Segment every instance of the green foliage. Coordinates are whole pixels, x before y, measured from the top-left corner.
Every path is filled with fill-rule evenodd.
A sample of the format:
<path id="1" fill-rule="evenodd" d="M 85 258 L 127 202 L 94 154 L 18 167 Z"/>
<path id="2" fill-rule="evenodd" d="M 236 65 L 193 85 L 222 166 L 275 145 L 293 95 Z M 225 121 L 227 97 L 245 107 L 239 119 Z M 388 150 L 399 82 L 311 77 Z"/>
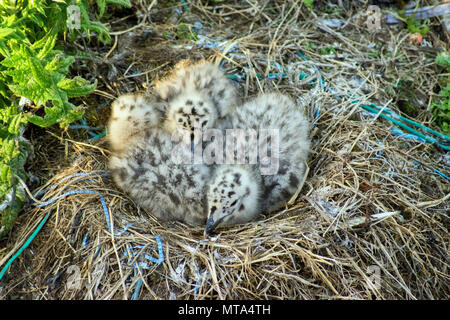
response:
<path id="1" fill-rule="evenodd" d="M 114 4 L 127 7 L 130 8 L 131 6 L 131 4 L 129 0 L 97 0 L 97 5 L 99 8 L 99 12 L 98 17 L 99 19 L 103 17 L 103 15 L 105 12 L 107 4 Z M 86 3 L 86 8 L 87 6 L 87 1 Z"/>
<path id="2" fill-rule="evenodd" d="M 439 78 L 440 85 L 440 89 L 439 96 L 434 99 L 430 106 L 434 119 L 437 125 L 442 129 L 443 133 L 450 136 L 450 78 L 448 75 L 444 75 Z M 447 51 L 443 51 L 436 57 L 435 62 L 439 66 L 443 67 L 446 73 L 450 73 L 450 55 Z"/>
<path id="3" fill-rule="evenodd" d="M 435 63 L 445 68 L 447 73 L 450 73 L 450 55 L 448 52 L 444 51 L 437 55 L 437 56 L 435 60 Z"/>
<path id="4" fill-rule="evenodd" d="M 336 50 L 333 46 L 329 46 L 327 47 L 322 47 L 320 50 L 320 54 L 323 55 L 329 55 L 336 54 Z"/>
<path id="5" fill-rule="evenodd" d="M 91 21 L 88 14 L 89 4 L 88 0 L 36 0 L 32 1 L 22 0 L 2 0 L 0 4 L 0 217 L 0 239 L 8 233 L 24 202 L 24 190 L 18 179 L 26 180 L 27 176 L 24 166 L 32 147 L 22 135 L 28 122 L 43 127 L 47 127 L 56 124 L 65 127 L 82 117 L 84 110 L 70 102 L 69 98 L 82 96 L 90 93 L 95 89 L 97 82 L 91 83 L 80 77 L 69 78 L 69 68 L 76 59 L 57 47 L 58 40 L 66 39 L 68 34 L 73 39 L 82 34 L 88 37 L 95 33 L 100 41 L 105 42 L 110 40 L 108 29 L 98 21 Z M 130 7 L 130 0 L 97 0 L 98 17 L 102 17 L 108 4 L 117 4 Z M 19 101 L 25 98 L 31 100 L 36 107 L 27 112 Z"/>
<path id="6" fill-rule="evenodd" d="M 303 0 L 304 4 L 310 9 L 313 9 L 314 0 Z"/>
<path id="7" fill-rule="evenodd" d="M 422 25 L 421 22 L 414 17 L 412 16 L 408 16 L 406 19 L 408 30 L 411 33 L 419 33 L 423 35 L 427 34 L 429 31 L 429 27 L 425 25 Z"/>
<path id="8" fill-rule="evenodd" d="M 198 35 L 194 32 L 190 26 L 185 24 L 186 23 L 180 23 L 177 28 L 177 29 L 176 33 L 179 39 L 186 39 L 194 41 L 197 41 L 198 39 Z"/>

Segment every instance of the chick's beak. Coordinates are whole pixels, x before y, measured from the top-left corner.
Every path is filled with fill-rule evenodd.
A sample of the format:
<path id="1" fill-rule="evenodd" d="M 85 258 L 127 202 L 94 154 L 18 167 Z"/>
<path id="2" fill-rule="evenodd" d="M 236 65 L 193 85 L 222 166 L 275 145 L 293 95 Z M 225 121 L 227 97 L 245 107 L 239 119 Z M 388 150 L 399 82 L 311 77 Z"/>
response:
<path id="1" fill-rule="evenodd" d="M 206 226 L 204 231 L 204 235 L 210 235 L 212 232 L 217 226 L 220 222 L 220 220 L 214 220 L 214 215 L 211 215 L 207 221 Z"/>
<path id="2" fill-rule="evenodd" d="M 220 224 L 223 220 L 226 217 L 230 215 L 235 211 L 238 206 L 236 204 L 231 207 L 220 210 L 217 211 L 210 215 L 207 221 L 206 226 L 204 231 L 204 235 L 210 235 Z M 238 201 L 238 205 L 240 204 L 240 201 Z"/>

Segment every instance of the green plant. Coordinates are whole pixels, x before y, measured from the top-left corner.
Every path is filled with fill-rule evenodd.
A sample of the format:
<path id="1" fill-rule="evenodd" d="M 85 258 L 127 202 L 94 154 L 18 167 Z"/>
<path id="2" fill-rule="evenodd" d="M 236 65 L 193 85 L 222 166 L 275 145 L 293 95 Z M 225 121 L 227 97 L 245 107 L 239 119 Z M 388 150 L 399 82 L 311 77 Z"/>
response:
<path id="1" fill-rule="evenodd" d="M 176 32 L 177 35 L 179 39 L 186 39 L 194 41 L 196 41 L 198 40 L 198 36 L 197 35 L 192 29 L 190 26 L 182 22 L 178 25 Z"/>
<path id="2" fill-rule="evenodd" d="M 107 28 L 99 22 L 90 20 L 88 12 L 89 5 L 87 0 L 61 0 L 57 1 L 45 0 L 3 0 L 0 4 L 0 218 L 0 239 L 8 233 L 24 202 L 24 190 L 20 182 L 26 180 L 27 176 L 23 166 L 33 146 L 22 135 L 28 122 L 43 127 L 59 124 L 62 128 L 82 117 L 84 110 L 70 102 L 69 98 L 82 96 L 94 91 L 97 82 L 91 83 L 80 77 L 68 77 L 69 69 L 76 58 L 65 53 L 63 47 L 57 46 L 58 40 L 69 35 L 73 40 L 80 34 L 86 34 L 89 38 L 94 31 L 100 41 L 105 42 L 110 40 Z M 100 18 L 104 13 L 107 3 L 113 3 L 131 7 L 129 0 L 97 0 Z M 26 98 L 32 102 L 35 107 L 27 111 L 21 103 Z M 75 10 L 75 16 L 68 9 Z"/>
<path id="3" fill-rule="evenodd" d="M 411 33 L 419 33 L 423 35 L 427 34 L 429 32 L 429 28 L 427 25 L 421 24 L 421 22 L 413 16 L 407 16 L 406 19 L 408 31 Z"/>
<path id="4" fill-rule="evenodd" d="M 336 54 L 336 50 L 333 46 L 329 46 L 327 47 L 322 47 L 320 50 L 320 54 L 323 55 L 327 55 Z"/>
<path id="5" fill-rule="evenodd" d="M 430 109 L 433 115 L 434 120 L 438 126 L 442 129 L 443 133 L 450 136 L 450 79 L 448 75 L 444 75 L 439 77 L 440 89 L 438 97 L 434 98 L 430 105 Z M 450 73 L 450 55 L 447 51 L 443 51 L 435 58 L 435 63 L 445 69 L 447 74 Z"/>
<path id="6" fill-rule="evenodd" d="M 307 8 L 308 7 L 309 9 L 313 9 L 314 1 L 315 0 L 303 0 L 303 1 Z"/>

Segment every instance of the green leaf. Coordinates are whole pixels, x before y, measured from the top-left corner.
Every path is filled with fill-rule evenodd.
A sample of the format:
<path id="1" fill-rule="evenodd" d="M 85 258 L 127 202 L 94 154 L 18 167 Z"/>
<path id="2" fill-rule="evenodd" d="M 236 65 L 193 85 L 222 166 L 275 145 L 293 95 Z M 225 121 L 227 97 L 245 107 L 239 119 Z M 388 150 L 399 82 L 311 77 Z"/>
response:
<path id="1" fill-rule="evenodd" d="M 421 25 L 419 20 L 417 20 L 414 16 L 410 16 L 406 18 L 406 19 L 408 30 L 411 33 L 419 33 L 423 35 L 427 34 L 429 31 L 429 27 L 427 26 L 420 27 Z"/>
<path id="2" fill-rule="evenodd" d="M 69 78 L 69 68 L 76 59 L 61 50 L 55 50 L 56 43 L 67 31 L 67 7 L 72 4 L 78 5 L 81 12 L 81 29 L 71 34 L 74 40 L 81 32 L 88 36 L 94 32 L 98 35 L 98 39 L 103 42 L 111 41 L 107 27 L 98 21 L 91 21 L 89 14 L 95 1 L 87 0 L 2 0 L 0 4 L 0 200 L 15 190 L 13 201 L 0 214 L 0 237 L 8 233 L 22 207 L 25 196 L 23 190 L 18 184 L 17 176 L 26 181 L 26 173 L 24 167 L 27 157 L 33 147 L 21 134 L 28 121 L 42 127 L 58 124 L 63 127 L 81 118 L 84 112 L 83 107 L 74 105 L 67 100 L 71 97 L 76 97 L 88 94 L 95 89 L 97 82 L 91 83 L 80 77 Z M 18 97 L 26 97 L 33 100 L 34 104 L 44 109 L 36 112 L 23 113 L 17 104 Z M 114 4 L 131 7 L 130 0 L 97 0 L 100 18 L 104 15 L 109 4 Z"/>
<path id="3" fill-rule="evenodd" d="M 10 180 L 11 174 L 11 168 L 7 165 L 2 165 L 0 169 L 0 181 L 2 181 L 4 183 L 8 182 Z"/>
<path id="4" fill-rule="evenodd" d="M 34 49 L 41 49 L 37 55 L 37 58 L 42 60 L 43 59 L 51 52 L 55 45 L 57 37 L 57 33 L 55 33 L 52 29 L 47 35 L 40 40 L 34 43 L 31 47 Z"/>
<path id="5" fill-rule="evenodd" d="M 311 9 L 313 8 L 314 0 L 303 0 L 303 1 L 308 8 Z"/>
<path id="6" fill-rule="evenodd" d="M 13 33 L 14 33 L 15 30 L 11 28 L 0 28 L 0 39 L 2 39 Z"/>
<path id="7" fill-rule="evenodd" d="M 33 22 L 39 27 L 42 29 L 44 29 L 46 24 L 45 21 L 40 15 L 36 14 L 32 14 L 27 17 L 27 18 L 31 20 Z"/>
<path id="8" fill-rule="evenodd" d="M 3 57 L 8 58 L 11 56 L 10 52 L 6 45 L 4 41 L 0 41 L 0 53 Z"/>
<path id="9" fill-rule="evenodd" d="M 66 109 L 67 110 L 68 110 L 64 117 L 59 121 L 61 127 L 66 127 L 71 123 L 73 122 L 81 119 L 84 113 L 84 111 L 82 107 L 76 107 L 72 104 L 68 102 L 64 104 Z"/>
<path id="10" fill-rule="evenodd" d="M 13 15 L 8 16 L 10 17 L 5 18 L 4 23 L 7 27 L 11 27 L 17 19 L 17 16 L 13 14 Z"/>
<path id="11" fill-rule="evenodd" d="M 45 107 L 45 115 L 46 116 L 42 117 L 35 115 L 30 116 L 29 114 L 26 114 L 28 121 L 32 123 L 41 127 L 47 127 L 52 125 L 59 122 L 57 121 L 62 118 L 64 115 L 62 108 L 52 107 Z"/>
<path id="12" fill-rule="evenodd" d="M 96 32 L 98 34 L 99 40 L 105 43 L 109 42 L 111 39 L 109 32 L 106 26 L 98 22 L 89 22 L 89 24 L 85 25 L 85 27 L 87 30 Z"/>
<path id="13" fill-rule="evenodd" d="M 446 68 L 447 72 L 450 72 L 450 55 L 448 52 L 444 51 L 442 52 L 436 56 L 435 63 L 439 65 L 443 66 Z"/>
<path id="14" fill-rule="evenodd" d="M 50 76 L 43 66 L 42 67 L 41 61 L 33 57 L 30 57 L 28 61 L 30 65 L 32 74 L 37 83 L 43 87 L 48 87 L 52 86 L 52 80 Z"/>
<path id="15" fill-rule="evenodd" d="M 97 80 L 95 80 L 93 84 L 89 84 L 86 80 L 80 77 L 76 77 L 73 79 L 63 79 L 56 85 L 65 91 L 67 93 L 68 97 L 78 97 L 86 95 L 94 91 L 97 85 Z"/>
<path id="16" fill-rule="evenodd" d="M 66 56 L 60 51 L 55 51 L 54 49 L 51 56 L 53 56 L 52 60 L 46 65 L 45 69 L 51 72 L 52 71 L 56 71 L 64 75 L 68 73 L 70 65 L 75 61 L 75 58 L 71 56 Z"/>
<path id="17" fill-rule="evenodd" d="M 98 16 L 100 19 L 103 15 L 105 11 L 106 5 L 106 0 L 97 0 L 97 5 L 99 8 L 99 12 Z"/>
<path id="18" fill-rule="evenodd" d="M 19 198 L 20 197 L 15 196 L 14 199 L 10 205 L 6 208 L 2 214 L 1 218 L 0 239 L 7 235 L 7 234 L 12 228 L 14 223 L 17 218 L 19 212 L 23 206 L 24 202 L 24 201 Z"/>
<path id="19" fill-rule="evenodd" d="M 14 135 L 18 134 L 20 132 L 20 128 L 22 123 L 22 118 L 21 114 L 18 114 L 14 116 L 10 120 L 8 128 L 8 132 Z"/>
<path id="20" fill-rule="evenodd" d="M 109 3 L 120 5 L 128 8 L 131 8 L 131 2 L 128 0 L 107 0 L 108 4 Z"/>

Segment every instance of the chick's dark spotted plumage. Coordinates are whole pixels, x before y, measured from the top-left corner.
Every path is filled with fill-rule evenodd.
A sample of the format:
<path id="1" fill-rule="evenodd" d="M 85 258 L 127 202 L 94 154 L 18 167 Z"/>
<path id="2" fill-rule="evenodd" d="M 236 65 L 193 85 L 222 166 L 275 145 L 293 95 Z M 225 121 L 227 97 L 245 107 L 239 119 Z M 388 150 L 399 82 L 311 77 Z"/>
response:
<path id="1" fill-rule="evenodd" d="M 177 64 L 171 74 L 166 78 L 156 82 L 154 90 L 163 100 L 167 102 L 166 107 L 163 129 L 171 133 L 177 129 L 184 129 L 192 132 L 196 128 L 203 129 L 216 127 L 217 123 L 222 121 L 225 116 L 233 110 L 238 103 L 239 99 L 236 91 L 231 81 L 227 79 L 224 73 L 214 64 L 204 61 L 193 64 L 188 61 L 183 61 Z"/>
<path id="2" fill-rule="evenodd" d="M 230 82 L 217 67 L 209 63 L 202 62 L 197 64 L 176 66 L 171 76 L 155 84 L 155 95 L 124 95 L 112 104 L 112 115 L 108 127 L 109 139 L 113 152 L 109 164 L 114 180 L 119 187 L 130 195 L 133 200 L 159 218 L 165 220 L 178 220 L 194 225 L 205 225 L 205 233 L 210 233 L 218 227 L 248 222 L 256 218 L 260 213 L 278 210 L 295 194 L 304 178 L 310 144 L 309 135 L 309 124 L 303 113 L 302 107 L 297 105 L 288 97 L 279 93 L 262 94 L 236 108 L 238 97 Z M 199 147 L 204 155 L 210 153 L 211 158 L 222 159 L 223 163 L 193 162 L 193 152 Z M 215 128 L 224 136 L 204 143 L 208 139 L 191 139 L 199 132 L 205 135 L 210 128 Z M 244 162 L 230 162 L 228 158 L 236 156 L 244 149 Z M 258 148 L 257 163 L 253 162 L 254 157 L 250 155 L 250 148 Z M 235 143 L 221 145 L 219 141 L 236 139 Z M 244 135 L 228 136 L 230 130 Z M 217 157 L 222 150 L 224 158 Z M 265 136 L 270 131 L 270 137 Z"/>
<path id="3" fill-rule="evenodd" d="M 245 222 L 253 220 L 262 212 L 270 212 L 280 209 L 296 192 L 305 174 L 306 164 L 310 146 L 309 133 L 309 123 L 303 113 L 302 109 L 286 96 L 278 93 L 269 93 L 260 95 L 241 106 L 227 116 L 227 120 L 233 129 L 253 130 L 256 134 L 258 149 L 267 149 L 269 154 L 276 154 L 271 160 L 277 169 L 268 175 L 266 169 L 267 164 L 259 158 L 258 164 L 236 165 L 226 165 L 218 166 L 212 180 L 208 183 L 207 205 L 208 222 L 204 232 L 209 233 L 218 226 Z M 228 154 L 235 153 L 237 148 L 245 148 L 245 154 L 249 155 L 249 149 L 255 145 L 245 143 L 247 139 L 241 139 L 242 144 L 234 144 L 231 149 L 226 150 Z M 274 141 L 259 139 L 263 130 L 272 130 L 276 135 Z M 231 182 L 236 175 L 242 177 L 241 183 L 238 187 Z M 248 155 L 245 159 L 249 164 Z M 240 204 L 245 204 L 241 209 Z M 237 204 L 233 203 L 236 198 Z M 278 144 L 274 143 L 278 139 Z"/>
<path id="4" fill-rule="evenodd" d="M 115 183 L 124 191 L 139 205 L 162 220 L 176 220 L 185 222 L 192 225 L 202 225 L 206 222 L 205 205 L 205 188 L 210 175 L 210 168 L 202 164 L 191 164 L 190 160 L 192 155 L 190 146 L 183 146 L 181 141 L 173 141 L 170 135 L 159 127 L 159 106 L 157 100 L 145 100 L 128 95 L 119 99 L 113 105 L 113 115 L 121 115 L 112 118 L 109 124 L 109 138 L 114 154 L 110 157 L 109 166 Z M 135 122 L 139 118 L 141 125 L 137 130 Z M 130 104 L 124 104 L 134 100 L 135 105 L 132 109 Z M 121 128 L 120 132 L 113 132 L 113 128 Z M 127 134 L 124 139 L 119 133 Z M 126 108 L 120 108 L 124 105 L 130 106 Z"/>
<path id="5" fill-rule="evenodd" d="M 148 94 L 136 93 L 138 94 L 130 94 L 122 95 L 111 104 L 111 114 L 108 126 L 108 140 L 114 152 L 120 152 L 125 150 L 131 143 L 134 139 L 140 137 L 146 129 L 160 127 L 163 117 L 163 107 L 156 96 Z"/>

